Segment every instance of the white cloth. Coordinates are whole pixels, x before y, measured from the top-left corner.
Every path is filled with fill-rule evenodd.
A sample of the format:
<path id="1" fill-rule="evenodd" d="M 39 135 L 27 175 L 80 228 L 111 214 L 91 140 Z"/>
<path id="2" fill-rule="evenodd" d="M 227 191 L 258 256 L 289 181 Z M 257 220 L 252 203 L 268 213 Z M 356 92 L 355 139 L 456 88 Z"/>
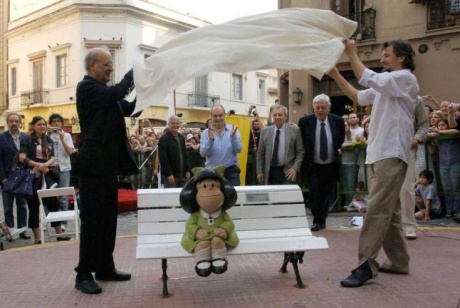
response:
<path id="1" fill-rule="evenodd" d="M 380 160 L 391 158 L 399 158 L 408 164 L 410 160 L 410 152 L 411 142 L 414 135 L 414 121 L 415 105 L 414 103 L 417 99 L 419 88 L 416 77 L 407 69 L 399 70 L 391 72 L 377 73 L 366 68 L 359 84 L 370 88 L 358 92 L 358 103 L 361 105 L 373 104 L 369 137 L 367 151 L 366 164 L 371 164 Z"/>
<path id="2" fill-rule="evenodd" d="M 319 79 L 335 65 L 340 58 L 344 49 L 342 40 L 350 37 L 356 29 L 356 22 L 344 18 L 329 10 L 297 8 L 293 9 L 283 9 L 237 19 L 222 24 L 206 26 L 183 33 L 162 46 L 150 58 L 134 61 L 134 78 L 137 95 L 136 113 L 152 104 L 161 102 L 171 90 L 187 81 L 211 72 L 244 72 L 269 68 L 307 70 L 314 76 Z"/>

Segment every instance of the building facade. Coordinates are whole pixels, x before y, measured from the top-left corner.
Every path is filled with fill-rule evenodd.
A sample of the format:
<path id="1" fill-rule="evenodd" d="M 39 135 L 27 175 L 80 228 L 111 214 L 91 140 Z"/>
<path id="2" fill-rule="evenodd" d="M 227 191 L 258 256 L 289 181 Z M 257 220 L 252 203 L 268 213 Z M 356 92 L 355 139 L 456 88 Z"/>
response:
<path id="1" fill-rule="evenodd" d="M 409 40 L 415 51 L 416 70 L 414 72 L 418 79 L 421 90 L 420 95 L 432 94 L 438 101 L 446 100 L 460 102 L 460 89 L 458 85 L 460 78 L 460 0 L 414 0 L 410 1 L 390 0 L 279 0 L 279 8 L 299 7 L 334 10 L 337 14 L 358 21 L 358 28 L 354 36 L 357 40 L 360 59 L 364 62 L 366 66 L 377 71 L 381 70 L 380 60 L 382 43 L 389 40 L 400 39 Z M 289 102 L 291 118 L 295 123 L 302 114 L 312 113 L 312 99 L 316 94 L 325 93 L 332 97 L 332 112 L 339 115 L 353 111 L 363 114 L 370 112 L 355 105 L 344 95 L 333 81 L 326 76 L 321 80 L 317 80 L 303 71 L 280 71 L 279 90 L 279 96 Z M 350 82 L 357 86 L 357 82 L 345 57 L 337 65 L 339 69 Z M 293 102 L 292 93 L 296 88 L 302 89 L 303 95 L 300 105 Z"/>
<path id="2" fill-rule="evenodd" d="M 39 114 L 47 118 L 49 114 L 56 112 L 64 116 L 66 128 L 74 133 L 79 133 L 78 117 L 75 106 L 75 87 L 85 74 L 83 64 L 85 55 L 88 49 L 99 46 L 107 46 L 112 54 L 114 65 L 112 82 L 116 84 L 131 67 L 134 59 L 147 58 L 168 41 L 184 32 L 210 24 L 200 19 L 179 13 L 153 4 L 149 1 L 135 0 L 91 0 L 86 1 L 56 0 L 9 0 L 8 20 L 4 34 L 6 41 L 5 69 L 9 77 L 5 85 L 7 92 L 4 112 L 16 111 L 24 115 L 24 122 L 28 123 L 34 115 Z M 277 70 L 265 70 L 256 72 L 212 73 L 190 81 L 178 87 L 162 101 L 154 103 L 142 113 L 141 119 L 148 118 L 154 126 L 164 126 L 168 113 L 169 106 L 176 105 L 176 114 L 182 114 L 183 123 L 191 126 L 205 123 L 209 115 L 210 106 L 221 102 L 228 110 L 233 109 L 238 114 L 245 115 L 251 104 L 257 105 L 262 116 L 267 116 L 269 104 L 274 102 L 277 97 Z M 127 126 L 132 133 L 139 129 L 142 121 L 131 120 L 127 119 Z M 5 127 L 4 117 L 1 118 L 0 129 Z"/>

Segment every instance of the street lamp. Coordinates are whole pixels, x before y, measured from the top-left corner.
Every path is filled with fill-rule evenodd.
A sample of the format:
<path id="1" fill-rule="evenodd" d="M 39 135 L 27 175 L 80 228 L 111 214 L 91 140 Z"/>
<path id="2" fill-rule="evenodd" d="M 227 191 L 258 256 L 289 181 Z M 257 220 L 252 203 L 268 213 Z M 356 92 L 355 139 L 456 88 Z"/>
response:
<path id="1" fill-rule="evenodd" d="M 70 120 L 72 126 L 74 126 L 79 124 L 79 120 L 77 116 L 74 114 Z"/>
<path id="2" fill-rule="evenodd" d="M 301 89 L 297 87 L 292 93 L 293 99 L 293 100 L 296 104 L 300 105 L 302 100 L 303 94 L 302 90 Z"/>

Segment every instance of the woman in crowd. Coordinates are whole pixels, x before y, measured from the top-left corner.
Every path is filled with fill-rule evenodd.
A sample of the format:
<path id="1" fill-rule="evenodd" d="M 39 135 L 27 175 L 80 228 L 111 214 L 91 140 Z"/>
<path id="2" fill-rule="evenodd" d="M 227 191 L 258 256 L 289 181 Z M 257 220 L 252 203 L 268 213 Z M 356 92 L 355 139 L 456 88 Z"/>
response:
<path id="1" fill-rule="evenodd" d="M 456 192 L 460 191 L 460 139 L 442 139 L 437 140 L 439 152 L 439 166 L 441 183 L 444 191 L 452 192 Z M 460 211 L 460 196 L 451 196 L 445 195 L 446 212 L 446 216 L 450 217 L 458 215 Z M 438 131 L 433 133 L 434 132 L 428 133 L 429 137 L 444 135 L 455 136 L 460 134 L 460 132 L 456 129 L 449 129 L 447 118 L 441 118 L 438 123 Z"/>
<path id="2" fill-rule="evenodd" d="M 36 116 L 31 120 L 32 130 L 29 143 L 20 144 L 19 160 L 33 169 L 36 174 L 36 177 L 34 181 L 34 193 L 33 197 L 27 199 L 29 214 L 28 226 L 32 229 L 35 241 L 35 244 L 41 244 L 42 241 L 39 227 L 39 201 L 37 193 L 37 190 L 41 189 L 43 184 L 43 174 L 48 174 L 50 171 L 50 167 L 54 160 L 54 155 L 53 142 L 47 134 L 47 124 L 44 118 L 40 116 Z M 45 205 L 51 213 L 59 210 L 59 203 L 56 198 L 47 198 Z M 50 224 L 54 227 L 57 234 L 63 233 L 61 226 L 61 222 L 54 222 Z M 67 236 L 65 237 L 57 237 L 57 241 L 69 241 L 71 238 Z"/>
<path id="3" fill-rule="evenodd" d="M 342 150 L 341 162 L 342 172 L 342 185 L 344 190 L 349 192 L 351 192 L 347 194 L 347 199 L 345 203 L 348 204 L 352 201 L 353 193 L 351 193 L 354 189 L 358 173 L 358 167 L 357 162 L 359 150 L 355 148 L 351 134 L 349 122 L 345 121 L 344 123 L 345 127 L 345 138 L 341 148 Z"/>

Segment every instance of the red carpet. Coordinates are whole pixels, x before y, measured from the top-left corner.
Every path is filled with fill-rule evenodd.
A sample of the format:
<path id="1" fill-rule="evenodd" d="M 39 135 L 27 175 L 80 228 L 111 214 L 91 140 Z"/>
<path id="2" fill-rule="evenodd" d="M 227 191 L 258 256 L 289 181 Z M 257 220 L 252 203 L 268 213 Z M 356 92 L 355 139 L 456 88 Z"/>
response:
<path id="1" fill-rule="evenodd" d="M 137 210 L 137 191 L 133 190 L 119 189 L 118 192 L 118 213 Z"/>
<path id="2" fill-rule="evenodd" d="M 137 210 L 137 191 L 135 190 L 119 189 L 118 192 L 118 213 L 129 211 L 133 211 Z M 69 209 L 73 209 L 74 204 L 72 196 L 69 196 Z"/>

